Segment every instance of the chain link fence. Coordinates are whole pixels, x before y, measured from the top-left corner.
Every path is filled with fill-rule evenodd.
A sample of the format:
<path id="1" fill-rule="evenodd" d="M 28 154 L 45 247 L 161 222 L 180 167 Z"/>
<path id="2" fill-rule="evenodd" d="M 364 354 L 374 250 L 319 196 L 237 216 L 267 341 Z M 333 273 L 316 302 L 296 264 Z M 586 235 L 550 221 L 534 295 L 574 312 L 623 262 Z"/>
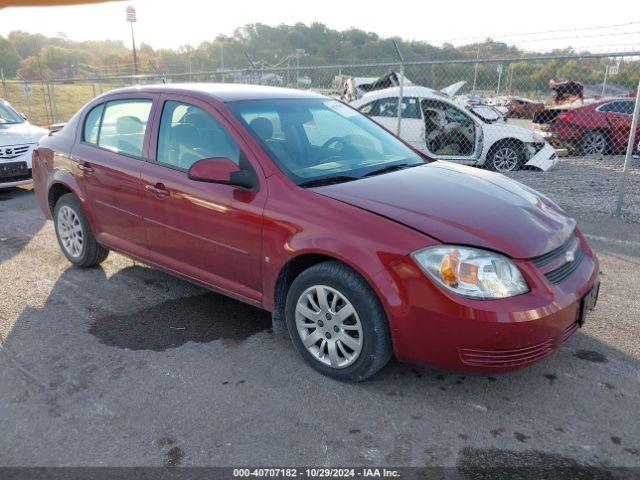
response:
<path id="1" fill-rule="evenodd" d="M 636 93 L 640 80 L 640 50 L 600 54 L 561 54 L 493 59 L 458 59 L 431 61 L 398 58 L 397 62 L 346 64 L 269 68 L 257 67 L 233 70 L 128 76 L 41 80 L 30 82 L 2 79 L 2 96 L 34 123 L 45 125 L 66 121 L 76 110 L 95 96 L 116 88 L 136 84 L 199 82 L 245 83 L 314 90 L 341 99 L 368 115 L 419 149 L 433 157 L 479 166 L 509 174 L 521 170 L 553 170 L 559 189 L 574 191 L 574 201 L 597 211 L 621 214 L 640 222 L 640 162 L 635 157 L 639 148 L 640 136 L 633 124 L 635 110 L 637 119 Z M 563 178 L 554 167 L 560 157 L 563 164 L 576 166 L 574 178 Z"/>

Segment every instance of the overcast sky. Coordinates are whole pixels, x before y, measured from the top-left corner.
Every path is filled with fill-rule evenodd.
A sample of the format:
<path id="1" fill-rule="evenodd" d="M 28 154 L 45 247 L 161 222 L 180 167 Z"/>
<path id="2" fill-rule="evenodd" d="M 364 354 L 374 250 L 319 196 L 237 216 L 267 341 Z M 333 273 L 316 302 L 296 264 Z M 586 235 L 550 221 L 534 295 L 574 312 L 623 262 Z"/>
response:
<path id="1" fill-rule="evenodd" d="M 570 46 L 587 47 L 595 51 L 611 51 L 640 49 L 640 10 L 632 7 L 634 1 L 610 0 L 606 2 L 543 0 L 528 2 L 508 2 L 465 0 L 435 2 L 407 0 L 401 2 L 325 0 L 315 2 L 296 0 L 250 0 L 228 1 L 204 0 L 136 0 L 81 6 L 0 9 L 0 36 L 17 29 L 53 36 L 60 32 L 75 40 L 100 39 L 120 39 L 130 46 L 130 29 L 124 18 L 126 5 L 135 5 L 137 12 L 136 39 L 156 47 L 177 47 L 184 44 L 196 45 L 219 34 L 231 34 L 236 27 L 257 22 L 271 25 L 318 21 L 338 30 L 354 27 L 375 32 L 382 36 L 400 36 L 406 39 L 423 40 L 439 44 L 447 40 L 454 44 L 469 43 L 488 36 L 532 50 L 542 51 Z M 606 25 L 621 25 L 613 28 L 593 28 Z M 550 32 L 531 35 L 532 32 Z"/>

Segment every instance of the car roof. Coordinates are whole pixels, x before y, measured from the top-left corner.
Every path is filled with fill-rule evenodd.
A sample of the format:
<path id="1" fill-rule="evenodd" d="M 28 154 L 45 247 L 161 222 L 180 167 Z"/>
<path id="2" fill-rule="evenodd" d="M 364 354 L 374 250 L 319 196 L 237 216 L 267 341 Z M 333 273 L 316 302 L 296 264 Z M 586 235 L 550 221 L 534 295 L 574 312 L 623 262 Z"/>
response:
<path id="1" fill-rule="evenodd" d="M 451 98 L 439 91 L 423 86 L 412 85 L 412 86 L 403 86 L 403 97 L 414 97 L 440 99 L 451 101 Z M 384 89 L 367 92 L 361 98 L 351 103 L 355 104 L 359 104 L 380 98 L 397 97 L 400 95 L 400 87 L 397 86 Z"/>
<path id="2" fill-rule="evenodd" d="M 142 85 L 131 87 L 127 87 L 110 91 L 106 95 L 125 93 L 172 93 L 176 94 L 197 93 L 210 96 L 222 102 L 229 102 L 243 100 L 282 99 L 320 99 L 328 97 L 315 92 L 276 87 L 228 83 L 181 83 L 175 84 Z"/>

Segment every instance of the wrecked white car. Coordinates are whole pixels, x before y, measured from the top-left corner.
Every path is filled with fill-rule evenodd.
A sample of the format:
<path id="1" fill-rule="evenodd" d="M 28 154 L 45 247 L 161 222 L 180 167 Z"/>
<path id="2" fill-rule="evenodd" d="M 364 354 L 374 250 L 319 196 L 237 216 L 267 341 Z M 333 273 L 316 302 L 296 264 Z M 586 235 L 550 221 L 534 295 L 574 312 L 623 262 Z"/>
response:
<path id="1" fill-rule="evenodd" d="M 403 86 L 401 119 L 398 123 L 399 86 L 373 91 L 350 103 L 355 108 L 366 114 L 391 131 L 397 133 L 399 124 L 400 129 L 399 136 L 419 150 L 434 158 L 453 161 L 471 165 L 483 165 L 492 170 L 503 172 L 514 171 L 525 167 L 534 167 L 544 171 L 552 169 L 557 161 L 556 151 L 542 137 L 531 130 L 507 123 L 499 111 L 489 105 L 461 106 L 450 98 L 456 93 L 433 90 L 425 86 Z"/>

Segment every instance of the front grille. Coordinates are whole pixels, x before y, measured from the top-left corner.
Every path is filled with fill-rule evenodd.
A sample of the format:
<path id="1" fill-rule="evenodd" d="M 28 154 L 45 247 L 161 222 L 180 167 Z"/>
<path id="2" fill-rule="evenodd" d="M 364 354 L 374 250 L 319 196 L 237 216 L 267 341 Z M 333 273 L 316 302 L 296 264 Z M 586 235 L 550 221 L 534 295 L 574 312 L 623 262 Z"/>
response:
<path id="1" fill-rule="evenodd" d="M 566 263 L 557 269 L 547 273 L 545 273 L 545 277 L 551 282 L 555 284 L 561 283 L 565 279 L 571 275 L 579 266 L 584 256 L 583 250 L 579 249 L 575 254 L 574 260 Z"/>
<path id="2" fill-rule="evenodd" d="M 14 145 L 10 146 L 0 146 L 0 159 L 5 160 L 10 160 L 19 157 L 23 155 L 29 150 L 30 146 L 28 145 Z"/>
<path id="3" fill-rule="evenodd" d="M 574 232 L 570 237 L 563 245 L 543 255 L 530 259 L 531 263 L 542 272 L 551 283 L 558 284 L 571 275 L 579 266 L 584 257 L 584 253 L 577 237 Z M 569 261 L 568 257 L 573 255 L 573 259 Z"/>
<path id="4" fill-rule="evenodd" d="M 554 349 L 554 339 L 549 339 L 540 343 L 531 346 L 514 349 L 494 350 L 489 350 L 470 348 L 460 348 L 460 356 L 462 361 L 467 365 L 483 367 L 509 367 L 529 364 L 539 360 L 550 354 Z"/>

